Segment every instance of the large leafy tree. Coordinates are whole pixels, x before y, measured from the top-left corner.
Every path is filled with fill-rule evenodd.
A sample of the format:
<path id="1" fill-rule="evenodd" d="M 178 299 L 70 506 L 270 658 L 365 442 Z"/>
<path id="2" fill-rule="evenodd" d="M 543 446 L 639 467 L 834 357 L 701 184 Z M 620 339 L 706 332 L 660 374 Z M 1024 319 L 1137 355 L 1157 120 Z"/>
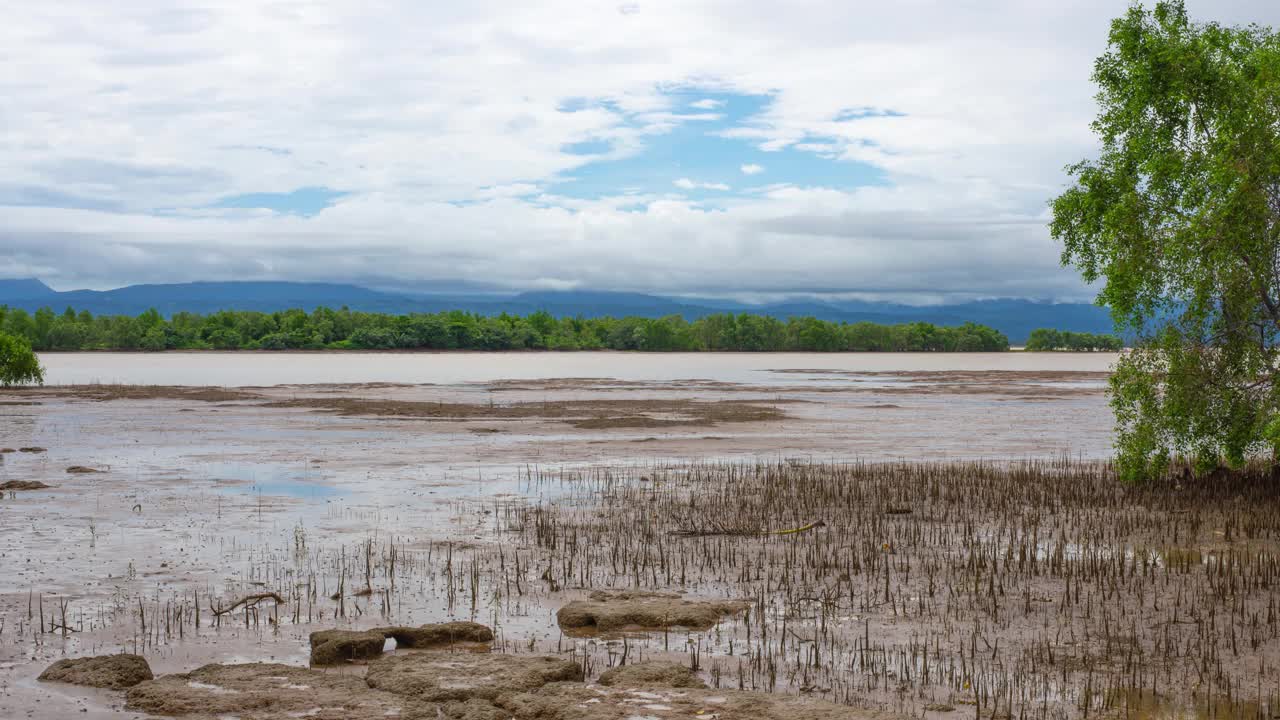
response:
<path id="1" fill-rule="evenodd" d="M 0 386 L 7 386 L 30 383 L 42 383 L 44 378 L 43 369 L 31 347 L 25 338 L 0 333 Z"/>
<path id="2" fill-rule="evenodd" d="M 1269 28 L 1192 23 L 1181 0 L 1159 3 L 1149 10 L 1137 4 L 1111 25 L 1108 51 L 1097 60 L 1093 74 L 1100 111 L 1092 127 L 1102 144 L 1099 158 L 1069 167 L 1075 184 L 1053 202 L 1052 235 L 1064 244 L 1063 261 L 1078 267 L 1087 281 L 1103 281 L 1099 301 L 1110 307 L 1120 328 L 1139 337 L 1135 349 L 1122 357 L 1110 384 L 1118 425 L 1118 461 L 1122 475 L 1133 480 L 1160 474 L 1175 457 L 1193 458 L 1202 472 L 1224 461 L 1233 465 L 1280 445 L 1280 386 L 1277 382 L 1280 329 L 1280 37 Z"/>

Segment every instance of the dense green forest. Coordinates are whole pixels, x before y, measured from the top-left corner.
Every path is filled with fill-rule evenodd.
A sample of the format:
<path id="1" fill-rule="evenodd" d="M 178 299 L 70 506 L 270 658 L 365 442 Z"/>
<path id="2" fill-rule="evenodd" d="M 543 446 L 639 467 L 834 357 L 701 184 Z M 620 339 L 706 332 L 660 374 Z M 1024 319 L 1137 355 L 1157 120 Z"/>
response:
<path id="1" fill-rule="evenodd" d="M 1062 331 L 1044 328 L 1032 330 L 1025 346 L 1026 351 L 1120 351 L 1123 347 L 1122 339 L 1114 335 Z"/>
<path id="2" fill-rule="evenodd" d="M 459 311 L 430 314 L 391 315 L 319 308 L 310 313 L 298 309 L 276 312 L 225 311 L 207 315 L 178 313 L 167 319 L 153 309 L 138 316 L 92 314 L 70 308 L 60 314 L 46 308 L 33 313 L 0 305 L 0 331 L 25 338 L 36 351 L 213 349 L 217 350 L 366 349 L 485 350 L 781 351 L 1008 351 L 1008 337 L 989 327 L 970 323 L 950 328 L 919 322 L 896 325 L 827 322 L 813 318 L 780 319 L 753 314 L 716 314 L 689 321 L 676 315 L 660 318 L 557 318 L 543 311 L 526 316 L 487 316 Z"/>

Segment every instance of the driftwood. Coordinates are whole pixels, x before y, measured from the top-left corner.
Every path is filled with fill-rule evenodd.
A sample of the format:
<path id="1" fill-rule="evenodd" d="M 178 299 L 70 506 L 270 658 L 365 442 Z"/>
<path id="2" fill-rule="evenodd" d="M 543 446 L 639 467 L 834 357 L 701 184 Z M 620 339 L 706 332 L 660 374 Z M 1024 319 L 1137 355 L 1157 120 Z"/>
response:
<path id="1" fill-rule="evenodd" d="M 215 607 L 210 600 L 210 610 L 217 616 L 221 616 L 237 609 L 242 606 L 251 607 L 255 607 L 258 602 L 268 599 L 274 600 L 277 605 L 285 604 L 285 600 L 281 596 L 274 592 L 266 592 L 242 597 L 234 603 L 224 608 Z"/>

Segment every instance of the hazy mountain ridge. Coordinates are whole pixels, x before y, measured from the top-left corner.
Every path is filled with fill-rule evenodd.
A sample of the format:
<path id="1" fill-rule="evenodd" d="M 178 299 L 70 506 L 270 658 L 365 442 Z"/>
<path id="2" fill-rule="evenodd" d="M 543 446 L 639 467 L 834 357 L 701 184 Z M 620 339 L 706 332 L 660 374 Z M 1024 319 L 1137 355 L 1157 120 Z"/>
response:
<path id="1" fill-rule="evenodd" d="M 98 314 L 139 314 L 152 307 L 167 316 L 182 311 L 206 314 L 220 310 L 252 310 L 270 312 L 291 308 L 346 307 L 359 311 L 395 314 L 463 310 L 485 314 L 509 313 L 527 314 L 543 309 L 557 316 L 633 316 L 656 317 L 679 314 L 691 319 L 718 312 L 748 312 L 784 318 L 810 315 L 824 320 L 894 324 L 916 320 L 951 326 L 970 321 L 988 325 L 1005 333 L 1013 343 L 1023 342 L 1032 329 L 1043 327 L 1086 332 L 1113 332 L 1113 326 L 1107 309 L 1088 304 L 1039 302 L 1025 299 L 1001 299 L 932 306 L 917 306 L 859 301 L 821 301 L 801 299 L 757 305 L 720 299 L 703 302 L 695 299 L 593 290 L 573 291 L 530 291 L 506 296 L 473 294 L 410 295 L 381 291 L 350 284 L 258 281 L 135 285 L 109 290 L 54 291 L 38 279 L 0 279 L 0 303 L 32 312 L 44 306 L 59 311 L 68 306 Z"/>

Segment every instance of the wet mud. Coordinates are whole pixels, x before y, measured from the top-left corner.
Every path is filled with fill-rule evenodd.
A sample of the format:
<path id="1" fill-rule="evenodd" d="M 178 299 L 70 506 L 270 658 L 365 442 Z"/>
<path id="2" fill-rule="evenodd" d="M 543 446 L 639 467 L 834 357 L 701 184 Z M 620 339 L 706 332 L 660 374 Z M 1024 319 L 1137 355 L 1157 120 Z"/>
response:
<path id="1" fill-rule="evenodd" d="M 40 493 L 5 493 L 0 521 L 0 717 L 100 717 L 140 712 L 209 712 L 232 695 L 287 698 L 237 717 L 362 717 L 397 709 L 406 717 L 431 701 L 430 717 L 702 717 L 1006 716 L 1071 717 L 1111 713 L 1125 690 L 1152 692 L 1162 707 L 1273 708 L 1276 696 L 1277 628 L 1270 618 L 1278 509 L 1257 477 L 1201 495 L 1191 485 L 1124 489 L 1103 463 L 1112 436 L 1101 378 L 1038 374 L 1008 380 L 1029 390 L 1005 391 L 990 377 L 778 375 L 784 382 L 634 380 L 485 383 L 374 383 L 195 389 L 44 389 L 35 405 L 9 405 L 0 419 L 0 444 L 47 451 L 3 455 L 0 483 L 41 483 Z M 491 627 L 493 641 L 475 643 L 495 656 L 553 658 L 579 668 L 581 679 L 490 696 L 428 701 L 370 687 L 363 676 L 376 664 L 418 653 L 408 631 L 453 620 Z M 360 697 L 318 696 L 220 669 L 166 684 L 127 711 L 123 696 L 35 678 L 57 660 L 123 652 L 142 655 L 161 679 L 207 665 L 275 664 L 286 686 L 320 674 Z M 745 600 L 745 609 L 672 624 L 673 612 L 604 630 L 562 628 L 557 614 L 598 594 L 668 594 L 696 604 Z M 361 656 L 309 670 L 313 632 L 371 633 Z M 683 668 L 707 687 L 662 688 L 662 678 L 594 684 L 616 668 L 652 661 Z M 4 391 L 0 400 L 32 403 L 36 393 Z M 281 599 L 235 605 L 238 599 L 266 593 Z M 110 472 L 66 473 L 73 465 Z"/>
<path id="2" fill-rule="evenodd" d="M 44 670 L 37 679 L 46 682 L 58 682 L 91 687 L 121 690 L 134 686 L 144 681 L 153 679 L 153 674 L 145 659 L 137 655 L 127 654 L 99 656 L 60 660 Z"/>
<path id="3" fill-rule="evenodd" d="M 746 601 L 700 599 L 689 599 L 673 593 L 653 592 L 614 592 L 596 591 L 587 598 L 573 601 L 558 610 L 555 617 L 560 628 L 568 633 L 587 633 L 660 630 L 671 628 L 686 628 L 692 630 L 706 630 L 712 628 L 724 617 L 743 612 L 750 606 Z"/>
<path id="4" fill-rule="evenodd" d="M 209 664 L 188 672 L 156 677 L 128 678 L 126 695 L 125 709 L 157 716 L 202 719 L 283 720 L 287 718 L 320 718 L 324 720 L 359 720 L 379 718 L 478 720 L 635 720 L 639 718 L 735 718 L 739 720 L 779 720 L 797 717 L 849 720 L 894 716 L 796 697 L 728 691 L 709 691 L 691 670 L 671 663 L 645 663 L 621 666 L 603 674 L 600 684 L 583 684 L 582 669 L 574 663 L 552 657 L 529 655 L 415 653 L 390 656 L 370 664 L 365 675 L 326 672 L 273 663 Z"/>

